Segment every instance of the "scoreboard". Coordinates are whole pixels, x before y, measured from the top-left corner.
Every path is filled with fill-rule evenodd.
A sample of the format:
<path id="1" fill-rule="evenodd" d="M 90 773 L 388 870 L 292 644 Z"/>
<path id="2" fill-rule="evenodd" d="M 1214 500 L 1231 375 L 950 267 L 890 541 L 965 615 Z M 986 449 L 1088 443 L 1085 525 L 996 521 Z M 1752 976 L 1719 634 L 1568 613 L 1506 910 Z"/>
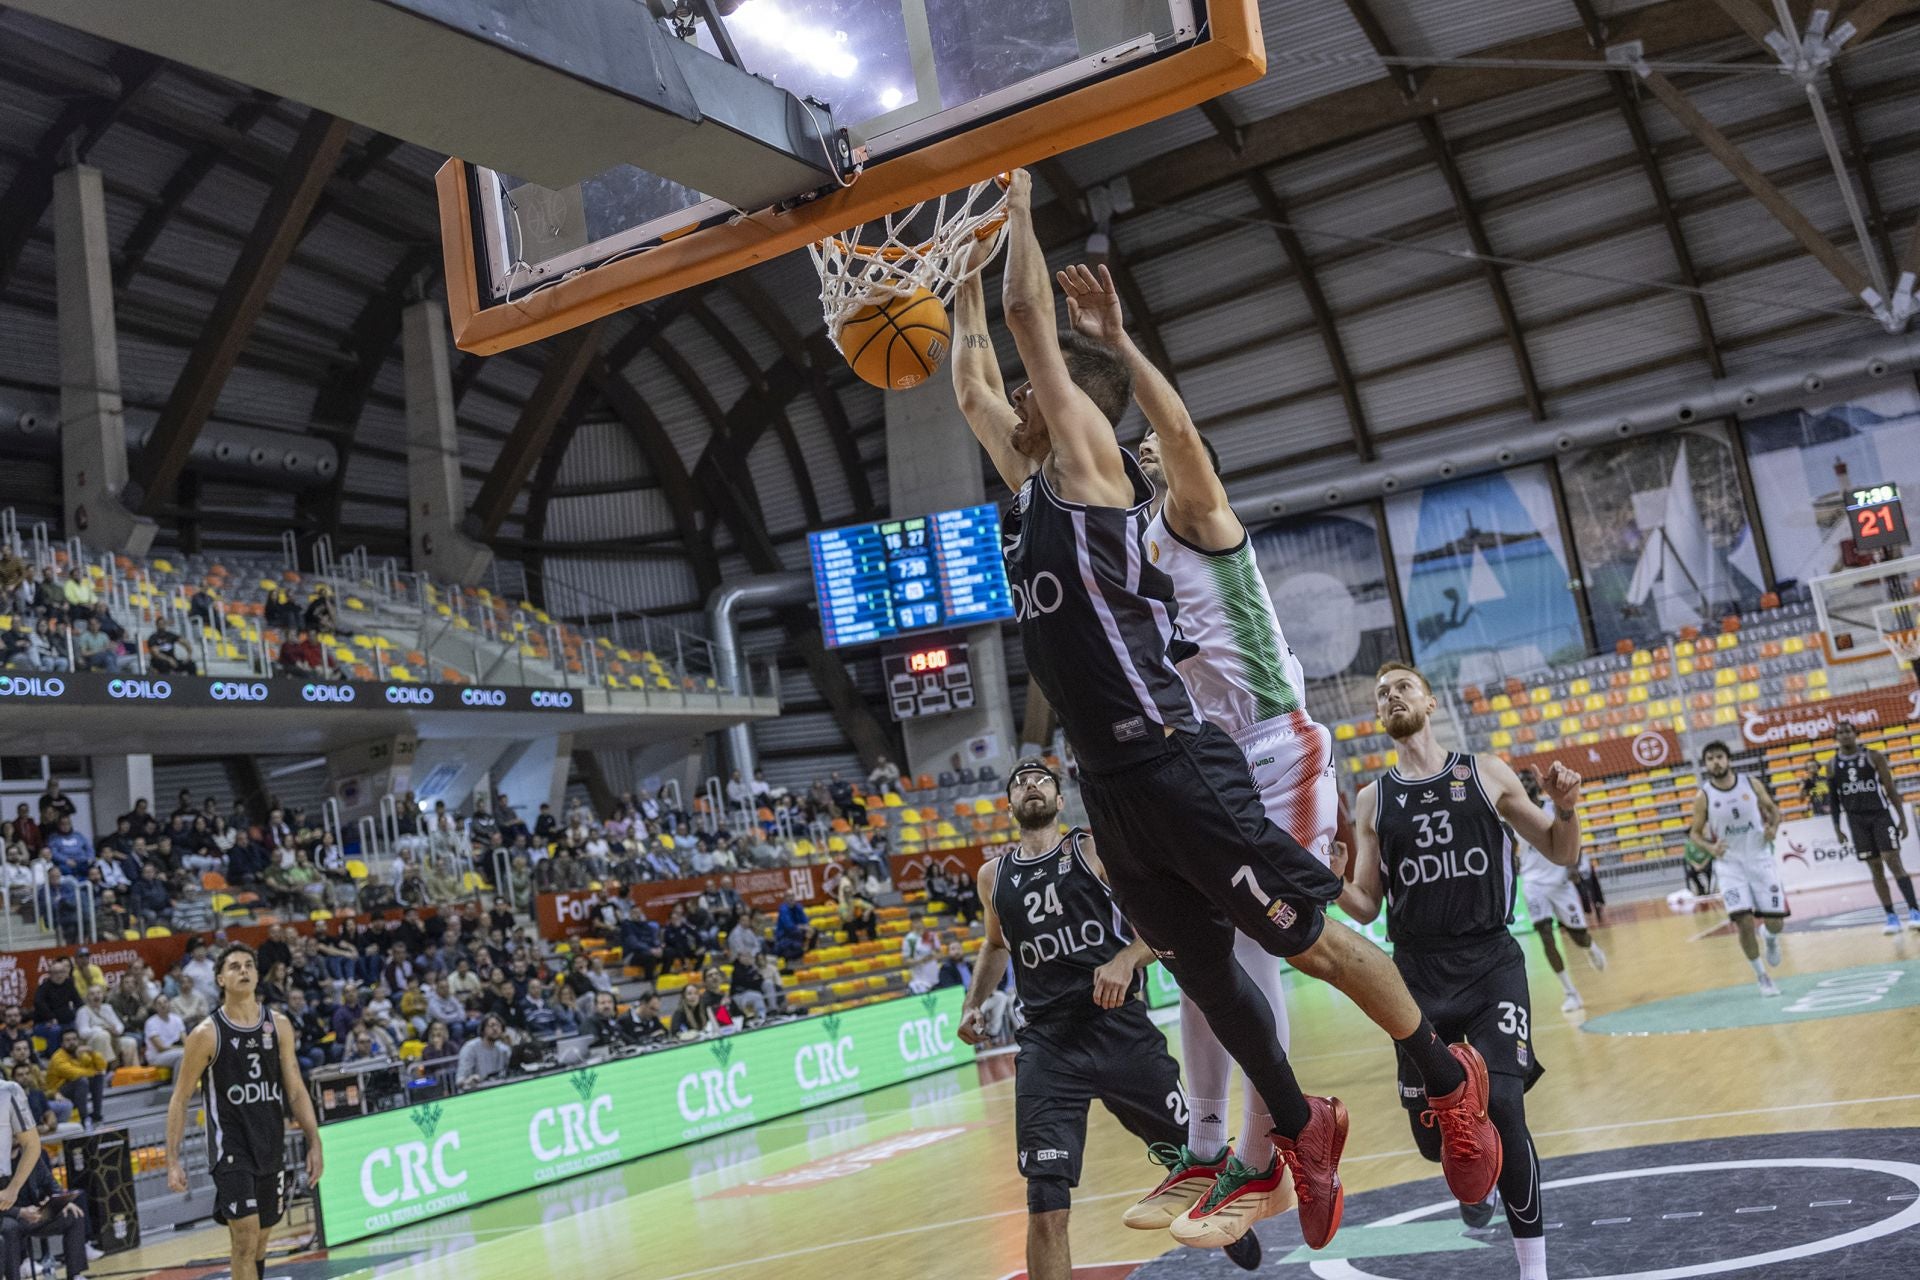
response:
<path id="1" fill-rule="evenodd" d="M 882 668 L 890 711 L 895 721 L 943 714 L 973 707 L 975 696 L 968 643 L 962 641 L 942 641 L 906 647 L 883 655 Z"/>
<path id="2" fill-rule="evenodd" d="M 1910 539 L 1898 487 L 1892 482 L 1847 490 L 1847 514 L 1853 541 L 1857 549 L 1863 551 L 1906 545 Z"/>
<path id="3" fill-rule="evenodd" d="M 969 626 L 1014 616 L 1000 546 L 1000 526 L 996 506 L 984 505 L 809 534 L 810 557 L 823 634 L 828 647 L 869 643 L 927 630 Z"/>

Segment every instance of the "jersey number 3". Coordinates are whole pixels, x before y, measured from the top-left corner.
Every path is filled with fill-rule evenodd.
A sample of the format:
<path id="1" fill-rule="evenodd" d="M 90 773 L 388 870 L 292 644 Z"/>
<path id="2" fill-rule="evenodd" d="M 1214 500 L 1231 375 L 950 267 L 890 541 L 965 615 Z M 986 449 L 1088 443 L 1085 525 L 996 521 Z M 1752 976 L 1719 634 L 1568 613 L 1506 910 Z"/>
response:
<path id="1" fill-rule="evenodd" d="M 1023 899 L 1026 910 L 1028 923 L 1038 925 L 1044 923 L 1043 915 L 1062 915 L 1062 908 L 1055 884 L 1048 884 L 1043 892 L 1033 891 L 1026 894 Z"/>

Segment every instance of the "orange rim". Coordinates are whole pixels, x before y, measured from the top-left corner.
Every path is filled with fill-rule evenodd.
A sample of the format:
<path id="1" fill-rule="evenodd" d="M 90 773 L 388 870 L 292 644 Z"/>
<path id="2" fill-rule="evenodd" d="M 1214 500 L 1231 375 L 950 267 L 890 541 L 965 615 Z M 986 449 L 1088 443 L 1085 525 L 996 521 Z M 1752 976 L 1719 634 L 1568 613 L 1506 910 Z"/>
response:
<path id="1" fill-rule="evenodd" d="M 848 241 L 836 236 L 823 238 L 822 242 L 849 257 L 861 257 L 893 262 L 905 259 L 926 257 L 938 245 L 938 241 L 930 240 L 910 248 L 895 246 L 870 247 L 859 241 Z M 977 241 L 982 241 L 997 233 L 1007 220 L 1003 212 L 994 215 L 973 229 L 970 234 Z"/>

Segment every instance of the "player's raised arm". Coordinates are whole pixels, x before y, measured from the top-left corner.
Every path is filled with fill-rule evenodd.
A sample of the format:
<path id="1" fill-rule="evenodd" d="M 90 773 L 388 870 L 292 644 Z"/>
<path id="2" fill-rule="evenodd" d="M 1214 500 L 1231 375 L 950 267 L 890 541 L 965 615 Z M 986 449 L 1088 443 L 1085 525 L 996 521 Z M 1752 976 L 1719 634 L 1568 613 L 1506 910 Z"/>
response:
<path id="1" fill-rule="evenodd" d="M 1011 955 L 994 906 L 994 890 L 1000 858 L 991 858 L 983 864 L 976 878 L 976 887 L 982 907 L 983 935 L 975 960 L 972 980 L 963 1006 L 958 1033 L 965 1043 L 978 1044 L 987 1037 L 980 1015 L 983 1003 L 998 988 Z"/>
<path id="2" fill-rule="evenodd" d="M 1013 171 L 1008 193 L 1008 260 L 1003 283 L 1003 315 L 1018 349 L 1033 397 L 1049 431 L 1053 471 L 1071 479 L 1072 500 L 1100 506 L 1125 507 L 1133 505 L 1134 495 L 1113 430 L 1114 423 L 1074 381 L 1056 327 L 1052 280 L 1032 222 L 1030 175 L 1024 169 Z"/>
<path id="3" fill-rule="evenodd" d="M 1577 773 L 1555 760 L 1541 779 L 1541 787 L 1555 807 L 1551 818 L 1531 800 L 1517 775 L 1505 761 L 1494 755 L 1480 755 L 1475 759 L 1481 779 L 1491 793 L 1497 813 L 1512 826 L 1519 837 L 1538 850 L 1557 866 L 1573 866 L 1580 858 L 1580 826 L 1578 811 L 1581 778 Z"/>
<path id="4" fill-rule="evenodd" d="M 1017 491 L 1037 464 L 1014 448 L 1013 437 L 1019 421 L 1009 402 L 988 326 L 981 272 L 974 271 L 960 286 L 954 298 L 953 333 L 954 348 L 950 357 L 952 379 L 959 408 L 1008 489 Z M 970 269 L 990 253 L 991 240 L 975 242 Z"/>
<path id="5" fill-rule="evenodd" d="M 1377 805 L 1377 783 L 1368 783 L 1356 797 L 1353 829 L 1355 840 L 1353 876 L 1343 887 L 1337 903 L 1344 912 L 1361 923 L 1370 923 L 1378 917 L 1384 895 L 1378 834 L 1374 824 L 1374 816 Z"/>
<path id="6" fill-rule="evenodd" d="M 1166 512 L 1177 533 L 1209 549 L 1236 546 L 1245 531 L 1232 509 L 1205 445 L 1178 391 L 1126 333 L 1120 299 L 1108 267 L 1074 264 L 1055 275 L 1067 299 L 1070 326 L 1079 334 L 1110 347 L 1123 358 L 1133 378 L 1133 394 L 1153 432 L 1168 491 Z"/>

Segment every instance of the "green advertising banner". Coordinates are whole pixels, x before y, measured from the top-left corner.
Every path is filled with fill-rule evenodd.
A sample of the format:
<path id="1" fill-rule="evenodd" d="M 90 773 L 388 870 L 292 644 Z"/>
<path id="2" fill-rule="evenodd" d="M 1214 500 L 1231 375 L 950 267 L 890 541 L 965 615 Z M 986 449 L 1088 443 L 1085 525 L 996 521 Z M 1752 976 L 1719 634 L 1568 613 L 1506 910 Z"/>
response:
<path id="1" fill-rule="evenodd" d="M 970 1062 L 974 1052 L 955 1035 L 964 991 L 948 989 L 503 1085 L 404 1109 L 327 1125 L 322 1132 L 327 1166 L 317 1194 L 326 1245 L 337 1245 L 604 1167 Z"/>

